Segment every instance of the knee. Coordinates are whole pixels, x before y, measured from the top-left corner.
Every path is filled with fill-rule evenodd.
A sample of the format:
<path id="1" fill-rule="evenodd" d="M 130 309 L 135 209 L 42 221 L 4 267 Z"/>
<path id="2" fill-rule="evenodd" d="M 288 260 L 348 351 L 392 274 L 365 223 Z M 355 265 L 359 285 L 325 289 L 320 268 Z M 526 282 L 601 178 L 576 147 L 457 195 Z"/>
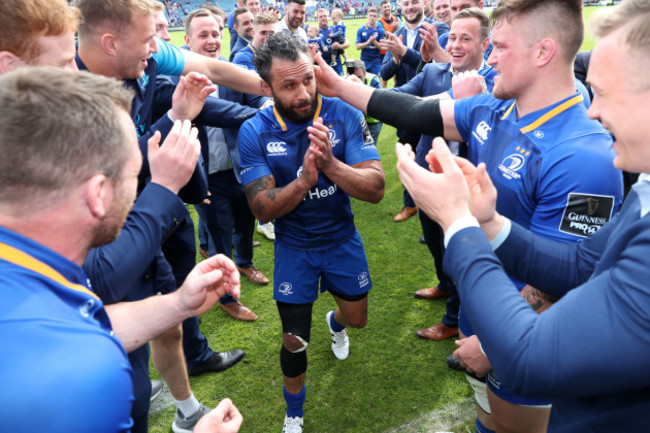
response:
<path id="1" fill-rule="evenodd" d="M 364 308 L 364 310 L 348 314 L 345 318 L 347 322 L 347 326 L 360 329 L 365 327 L 367 323 L 367 312 Z"/>
<path id="2" fill-rule="evenodd" d="M 305 351 L 308 345 L 308 341 L 297 335 L 289 333 L 283 333 L 283 344 L 286 349 L 291 353 L 299 353 Z"/>

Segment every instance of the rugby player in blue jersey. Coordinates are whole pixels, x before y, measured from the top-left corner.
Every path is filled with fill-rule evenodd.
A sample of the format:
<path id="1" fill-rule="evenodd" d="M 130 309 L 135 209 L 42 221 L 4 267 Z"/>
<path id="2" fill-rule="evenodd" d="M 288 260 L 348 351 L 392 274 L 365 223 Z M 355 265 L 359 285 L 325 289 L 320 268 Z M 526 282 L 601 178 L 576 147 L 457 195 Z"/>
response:
<path id="1" fill-rule="evenodd" d="M 302 433 L 307 361 L 306 349 L 309 343 L 313 302 L 317 299 L 319 291 L 329 291 L 338 307 L 327 314 L 326 319 L 332 338 L 332 349 L 337 359 L 344 360 L 349 356 L 349 343 L 346 326 L 361 328 L 367 323 L 367 294 L 372 285 L 360 236 L 355 227 L 350 206 L 350 196 L 373 203 L 379 202 L 384 194 L 384 176 L 380 159 L 364 120 L 362 113 L 339 100 L 321 97 L 317 91 L 312 58 L 308 54 L 307 44 L 299 38 L 280 33 L 269 37 L 256 55 L 256 67 L 262 79 L 265 91 L 274 97 L 275 106 L 261 111 L 240 129 L 241 174 L 251 209 L 260 221 L 276 220 L 274 291 L 283 329 L 280 357 L 284 380 L 284 392 L 287 408 L 283 432 Z"/>
<path id="2" fill-rule="evenodd" d="M 582 3 L 578 0 L 566 1 L 508 0 L 493 12 L 492 52 L 487 62 L 500 74 L 494 78 L 493 95 L 483 94 L 455 101 L 422 101 L 392 92 L 374 91 L 339 79 L 322 65 L 321 69 L 334 94 L 367 111 L 369 115 L 403 128 L 468 143 L 468 159 L 474 163 L 485 162 L 488 173 L 499 191 L 498 211 L 528 228 L 539 236 L 572 243 L 583 239 L 604 225 L 618 209 L 622 198 L 622 176 L 612 165 L 611 137 L 599 123 L 588 119 L 581 92 L 577 92 L 573 69 L 573 61 L 583 39 Z M 456 357 L 483 359 L 480 375 L 487 373 L 489 406 L 496 430 L 539 432 L 546 431 L 551 402 L 541 396 L 518 396 L 502 384 L 479 348 L 478 338 L 473 337 L 461 342 Z M 540 312 L 551 304 L 549 296 L 517 279 L 516 284 L 530 304 Z M 462 296 L 459 329 L 466 337 L 473 334 L 470 324 L 474 318 L 463 315 Z M 586 227 L 582 223 L 586 218 L 594 223 Z M 486 431 L 478 423 L 477 430 Z M 485 310 L 484 315 L 494 314 Z"/>

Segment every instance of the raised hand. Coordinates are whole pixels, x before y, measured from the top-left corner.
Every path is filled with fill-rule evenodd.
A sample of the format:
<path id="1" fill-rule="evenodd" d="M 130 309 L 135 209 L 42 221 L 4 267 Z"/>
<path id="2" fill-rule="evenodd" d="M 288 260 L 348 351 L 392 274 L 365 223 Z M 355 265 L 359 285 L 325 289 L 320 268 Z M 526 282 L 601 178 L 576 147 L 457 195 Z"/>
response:
<path id="1" fill-rule="evenodd" d="M 151 174 L 151 181 L 167 188 L 176 194 L 188 182 L 194 171 L 200 154 L 200 144 L 197 138 L 198 130 L 192 127 L 189 120 L 182 121 L 177 120 L 161 146 L 159 146 L 161 135 L 157 130 L 148 141 L 148 157 Z"/>

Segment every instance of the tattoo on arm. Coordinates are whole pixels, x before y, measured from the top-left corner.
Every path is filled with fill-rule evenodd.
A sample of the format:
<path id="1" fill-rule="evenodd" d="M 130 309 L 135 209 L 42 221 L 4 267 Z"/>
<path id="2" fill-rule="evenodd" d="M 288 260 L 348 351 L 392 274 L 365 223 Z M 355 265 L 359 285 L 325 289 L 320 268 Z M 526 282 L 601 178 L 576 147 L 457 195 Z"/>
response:
<path id="1" fill-rule="evenodd" d="M 536 311 L 540 313 L 550 307 L 554 303 L 558 300 L 558 298 L 550 295 L 539 290 L 527 284 L 522 290 L 521 294 L 525 299 L 530 306 Z"/>
<path id="2" fill-rule="evenodd" d="M 251 204 L 259 192 L 263 191 L 268 189 L 272 181 L 272 176 L 268 175 L 256 180 L 245 186 L 245 191 L 248 200 Z"/>
<path id="3" fill-rule="evenodd" d="M 273 176 L 267 175 L 256 180 L 252 182 L 245 187 L 246 196 L 252 210 L 257 214 L 263 214 L 264 208 L 261 198 L 257 195 L 261 192 L 267 190 L 269 186 L 273 184 Z"/>

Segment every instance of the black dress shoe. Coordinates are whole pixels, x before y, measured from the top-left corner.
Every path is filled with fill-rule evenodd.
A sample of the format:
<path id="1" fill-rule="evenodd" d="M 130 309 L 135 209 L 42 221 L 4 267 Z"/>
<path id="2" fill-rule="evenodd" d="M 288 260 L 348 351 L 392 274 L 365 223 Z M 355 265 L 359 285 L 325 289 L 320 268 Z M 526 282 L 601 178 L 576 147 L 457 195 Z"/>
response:
<path id="1" fill-rule="evenodd" d="M 464 369 L 460 364 L 460 360 L 455 358 L 454 357 L 452 352 L 447 358 L 447 364 L 449 368 L 455 370 L 460 371 L 464 371 Z"/>
<path id="2" fill-rule="evenodd" d="M 195 367 L 188 370 L 189 376 L 197 376 L 205 373 L 214 372 L 221 372 L 233 366 L 243 359 L 245 355 L 244 350 L 237 350 L 222 352 L 215 352 L 209 360 Z"/>

